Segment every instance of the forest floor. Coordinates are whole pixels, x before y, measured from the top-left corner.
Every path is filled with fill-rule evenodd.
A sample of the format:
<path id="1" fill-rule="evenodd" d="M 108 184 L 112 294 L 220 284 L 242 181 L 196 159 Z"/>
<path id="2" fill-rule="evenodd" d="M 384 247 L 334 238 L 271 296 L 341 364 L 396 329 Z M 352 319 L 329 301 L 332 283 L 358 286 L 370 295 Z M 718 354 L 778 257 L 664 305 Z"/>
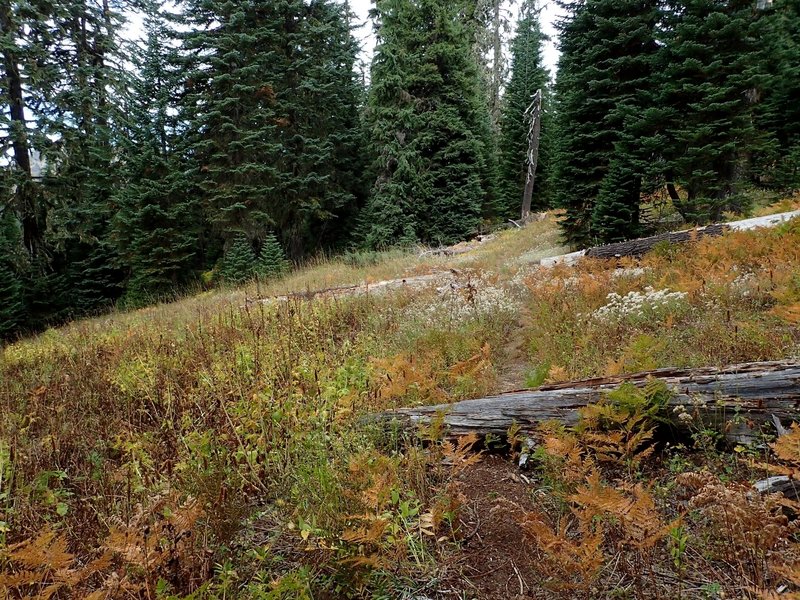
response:
<path id="1" fill-rule="evenodd" d="M 449 438 L 437 423 L 415 432 L 377 424 L 366 416 L 393 408 L 450 402 L 552 382 L 667 367 L 721 366 L 741 362 L 800 358 L 800 218 L 770 230 L 732 232 L 687 246 L 661 247 L 643 258 L 538 267 L 537 260 L 564 253 L 555 214 L 521 229 L 508 230 L 456 254 L 409 251 L 349 255 L 311 263 L 283 279 L 205 293 L 168 304 L 76 322 L 0 349 L 0 598 L 391 598 L 424 599 L 569 598 L 798 598 L 800 593 L 800 505 L 781 494 L 760 495 L 751 484 L 772 474 L 800 478 L 800 427 L 777 439 L 771 430 L 755 445 L 726 446 L 723 433 L 684 407 L 691 435 L 678 438 L 652 416 L 666 391 L 654 383 L 642 391 L 626 389 L 585 412 L 576 429 L 546 423 L 530 431 L 512 427 L 505 439 Z M 783 210 L 800 207 L 797 197 L 780 203 Z M 525 470 L 518 466 L 521 453 L 529 455 Z"/>

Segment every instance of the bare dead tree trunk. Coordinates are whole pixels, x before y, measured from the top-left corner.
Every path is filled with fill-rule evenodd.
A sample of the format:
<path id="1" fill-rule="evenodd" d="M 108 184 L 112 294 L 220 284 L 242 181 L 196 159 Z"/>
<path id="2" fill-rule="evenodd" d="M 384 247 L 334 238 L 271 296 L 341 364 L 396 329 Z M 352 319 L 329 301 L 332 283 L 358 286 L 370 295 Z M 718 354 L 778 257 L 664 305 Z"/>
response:
<path id="1" fill-rule="evenodd" d="M 11 48 L 6 46 L 2 52 L 3 66 L 8 95 L 9 112 L 11 123 L 11 133 L 14 161 L 20 178 L 16 188 L 17 211 L 23 227 L 23 242 L 30 256 L 36 256 L 41 240 L 41 231 L 33 189 L 30 152 L 28 140 L 22 79 L 17 58 Z M 15 36 L 17 32 L 12 21 L 11 3 L 3 0 L 0 4 L 0 36 Z"/>
<path id="2" fill-rule="evenodd" d="M 541 88 L 534 93 L 530 106 L 526 109 L 525 118 L 530 124 L 528 138 L 528 151 L 526 159 L 527 165 L 527 173 L 521 212 L 521 218 L 524 223 L 529 218 L 531 210 L 532 198 L 538 161 L 541 127 L 542 93 Z"/>
<path id="3" fill-rule="evenodd" d="M 502 30 L 501 0 L 493 0 L 492 29 L 492 44 L 493 56 L 491 80 L 491 112 L 492 124 L 495 132 L 499 131 L 499 126 L 501 111 L 500 90 L 502 85 L 503 73 Z"/>

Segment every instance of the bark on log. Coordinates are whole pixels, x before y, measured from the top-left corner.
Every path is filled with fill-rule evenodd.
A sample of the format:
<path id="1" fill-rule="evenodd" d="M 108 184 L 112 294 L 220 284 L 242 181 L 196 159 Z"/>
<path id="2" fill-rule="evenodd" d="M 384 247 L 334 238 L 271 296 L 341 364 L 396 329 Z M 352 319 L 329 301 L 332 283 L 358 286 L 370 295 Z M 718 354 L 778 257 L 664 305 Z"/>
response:
<path id="1" fill-rule="evenodd" d="M 664 242 L 672 244 L 684 243 L 708 236 L 719 236 L 729 229 L 726 224 L 715 224 L 691 230 L 669 233 L 590 248 L 585 255 L 590 258 L 612 258 L 626 256 L 641 256 L 658 244 Z"/>
<path id="2" fill-rule="evenodd" d="M 705 236 L 717 236 L 729 230 L 734 231 L 746 231 L 755 229 L 776 227 L 792 219 L 800 217 L 800 210 L 799 210 L 719 224 L 714 224 L 702 228 L 663 234 L 655 236 L 586 249 L 559 256 L 543 258 L 539 262 L 540 266 L 549 267 L 559 264 L 573 265 L 584 257 L 604 258 L 611 259 L 624 256 L 638 256 L 653 248 L 658 242 L 682 243 Z"/>
<path id="3" fill-rule="evenodd" d="M 751 442 L 758 439 L 762 427 L 772 427 L 772 416 L 785 423 L 800 419 L 800 363 L 796 361 L 779 361 L 731 365 L 723 368 L 661 369 L 625 376 L 574 381 L 450 404 L 402 409 L 381 414 L 381 419 L 398 421 L 409 425 L 429 423 L 433 416 L 443 415 L 443 420 L 451 435 L 461 435 L 473 432 L 504 435 L 513 422 L 528 428 L 551 419 L 572 427 L 578 423 L 580 408 L 599 401 L 605 393 L 618 388 L 625 381 L 641 387 L 652 377 L 664 381 L 674 393 L 663 416 L 680 429 L 686 428 L 674 412 L 675 406 L 684 405 L 689 412 L 696 412 L 705 425 L 720 428 L 732 442 Z"/>

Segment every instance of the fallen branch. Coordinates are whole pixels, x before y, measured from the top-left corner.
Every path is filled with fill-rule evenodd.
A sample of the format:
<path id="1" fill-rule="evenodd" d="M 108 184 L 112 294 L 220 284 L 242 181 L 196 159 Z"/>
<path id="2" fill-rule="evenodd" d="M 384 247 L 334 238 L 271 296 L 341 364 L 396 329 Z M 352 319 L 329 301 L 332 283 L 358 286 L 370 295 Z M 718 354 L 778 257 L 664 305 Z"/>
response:
<path id="1" fill-rule="evenodd" d="M 731 442 L 751 442 L 757 440 L 762 427 L 774 427 L 771 419 L 787 422 L 800 418 L 800 362 L 788 361 L 738 364 L 720 368 L 678 369 L 661 369 L 624 376 L 576 381 L 448 404 L 401 409 L 380 414 L 381 419 L 399 421 L 409 426 L 428 423 L 436 416 L 442 416 L 444 424 L 453 436 L 471 433 L 504 435 L 514 422 L 528 428 L 545 421 L 557 421 L 571 427 L 578 423 L 580 408 L 599 401 L 605 393 L 618 388 L 625 381 L 641 387 L 652 378 L 663 380 L 674 393 L 663 416 L 680 429 L 686 428 L 673 410 L 683 404 L 690 413 L 696 411 L 704 426 L 718 427 Z"/>

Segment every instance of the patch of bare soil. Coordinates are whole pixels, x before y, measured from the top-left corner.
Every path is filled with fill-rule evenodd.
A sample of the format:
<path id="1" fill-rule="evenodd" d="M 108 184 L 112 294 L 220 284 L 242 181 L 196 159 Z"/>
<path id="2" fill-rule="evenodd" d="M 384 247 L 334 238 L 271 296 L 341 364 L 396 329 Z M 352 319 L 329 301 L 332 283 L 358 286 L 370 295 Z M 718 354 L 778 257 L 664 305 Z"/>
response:
<path id="1" fill-rule="evenodd" d="M 531 485 L 524 480 L 513 463 L 500 457 L 489 455 L 481 462 L 458 475 L 456 480 L 466 500 L 461 512 L 462 542 L 459 552 L 447 561 L 446 577 L 438 586 L 437 598 L 466 598 L 478 600 L 494 600 L 501 599 L 518 600 L 535 598 L 534 591 L 540 589 L 535 578 L 536 553 L 531 544 L 525 542 L 519 524 L 525 514 L 535 508 Z"/>

